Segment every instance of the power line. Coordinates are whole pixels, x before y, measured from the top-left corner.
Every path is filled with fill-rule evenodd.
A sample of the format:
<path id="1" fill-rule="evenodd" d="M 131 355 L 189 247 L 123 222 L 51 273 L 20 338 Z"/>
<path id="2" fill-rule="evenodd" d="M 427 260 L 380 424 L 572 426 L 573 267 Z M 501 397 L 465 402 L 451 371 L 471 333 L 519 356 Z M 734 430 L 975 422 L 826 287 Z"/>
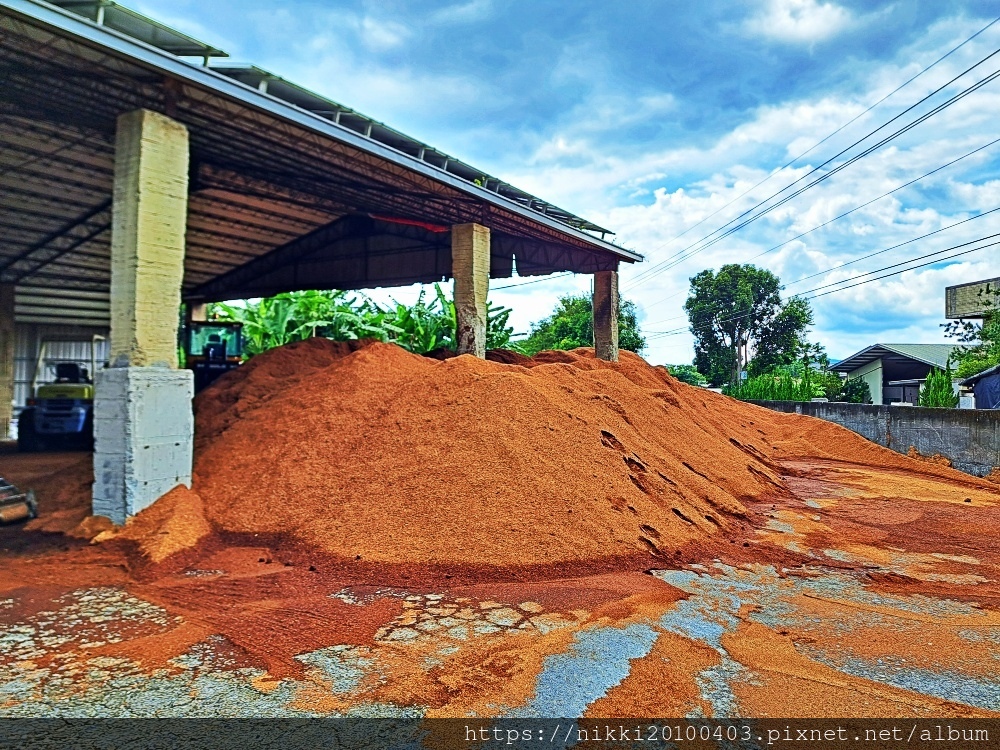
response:
<path id="1" fill-rule="evenodd" d="M 956 245 L 902 262 L 871 271 L 859 276 L 811 289 L 797 296 L 802 299 L 809 300 L 870 283 L 924 267 L 1000 245 L 1000 240 L 942 257 L 926 260 L 931 257 L 1000 236 L 999 233 Z M 665 331 L 646 333 L 647 340 L 681 334 L 691 331 L 690 327 L 682 327 Z M 717 323 L 730 322 L 748 317 L 748 313 L 723 319 Z M 905 268 L 897 267 L 907 265 L 919 260 L 925 262 Z M 894 268 L 899 269 L 879 276 L 872 276 Z M 700 327 L 696 330 L 702 330 L 716 323 Z M 837 285 L 838 288 L 821 291 Z M 853 284 L 846 283 L 854 280 Z"/>
<path id="2" fill-rule="evenodd" d="M 732 234 L 795 198 L 808 190 L 825 181 L 921 123 L 972 93 L 1000 76 L 1000 68 L 992 73 L 898 130 L 875 144 L 838 165 L 826 173 L 737 225 L 732 227 L 689 254 L 658 270 L 655 275 L 663 272 L 689 259 L 698 253 L 716 244 Z M 653 277 L 649 275 L 642 283 Z M 1000 53 L 998 49 L 994 54 Z"/>
<path id="3" fill-rule="evenodd" d="M 959 225 L 973 221 L 994 213 L 1000 211 L 1000 207 L 998 207 L 946 226 L 925 234 L 855 259 L 831 268 L 804 276 L 790 283 L 785 286 L 791 286 L 808 279 L 827 274 L 853 264 L 904 246 L 947 230 Z"/>
<path id="4" fill-rule="evenodd" d="M 819 294 L 815 294 L 804 299 L 813 299 L 844 290 L 890 277 L 908 271 L 931 265 L 982 250 L 994 246 L 1000 245 L 999 241 L 978 247 L 970 249 L 941 258 L 933 260 L 914 266 L 880 276 L 866 279 L 857 283 L 844 286 Z"/>
<path id="5" fill-rule="evenodd" d="M 574 272 L 566 272 L 542 277 L 523 282 L 497 287 L 492 287 L 490 291 L 496 291 L 516 288 L 532 284 L 574 275 Z"/>
<path id="6" fill-rule="evenodd" d="M 854 259 L 833 267 L 804 276 L 786 284 L 781 288 L 786 289 L 805 280 L 833 272 L 867 259 L 883 254 L 958 226 L 984 217 L 1000 211 L 1000 206 L 990 210 L 948 225 L 924 234 Z M 653 325 L 687 317 L 682 315 L 656 321 Z M 683 290 L 660 301 L 664 301 L 683 293 Z"/>
<path id="7" fill-rule="evenodd" d="M 825 167 L 835 160 L 927 101 L 975 68 L 1000 53 L 997 49 L 887 121 L 780 190 L 747 210 L 712 232 L 639 275 L 630 285 L 626 291 L 673 267 L 706 249 L 850 166 L 935 115 L 999 77 L 1000 70 L 997 70 L 951 97 L 947 100 L 859 153 L 842 162 L 829 171 L 773 204 L 754 214 L 772 200 Z"/>
<path id="8" fill-rule="evenodd" d="M 939 254 L 997 237 L 1000 237 L 1000 233 L 996 233 L 981 238 L 957 245 L 893 264 L 846 279 L 839 281 L 829 283 L 812 289 L 803 294 L 808 294 L 832 287 L 857 279 L 861 279 L 876 273 L 908 264 L 919 260 L 923 260 Z M 813 295 L 811 298 L 825 295 Z"/>
<path id="9" fill-rule="evenodd" d="M 653 250 L 657 250 L 669 245 L 721 212 L 757 188 L 769 181 L 783 170 L 791 166 L 800 159 L 810 153 L 824 143 L 864 116 L 925 73 L 930 70 L 1000 21 L 999 16 L 911 77 L 857 115 L 837 128 L 812 146 L 773 171 L 764 178 L 716 210 L 679 234 Z"/>
<path id="10" fill-rule="evenodd" d="M 948 167 L 1000 142 L 1000 137 L 955 159 L 876 197 L 829 220 L 813 227 L 788 240 L 770 248 L 749 259 L 750 262 L 786 245 L 874 203 Z M 982 217 L 1000 209 L 991 210 L 941 228 L 935 231 L 865 256 L 860 257 L 829 269 L 806 276 L 789 283 L 786 287 L 802 281 L 875 256 L 953 227 Z M 644 306 L 646 310 L 683 294 L 683 290 Z M 656 322 L 665 322 L 677 318 L 670 318 Z"/>
<path id="11" fill-rule="evenodd" d="M 786 241 L 772 247 L 751 258 L 749 262 L 757 259 L 769 253 L 849 215 L 922 180 L 999 142 L 1000 138 L 997 138 L 938 167 L 918 177 L 912 179 L 883 194 L 849 210 L 829 220 L 807 230 Z"/>
<path id="12" fill-rule="evenodd" d="M 997 71 L 962 91 L 884 139 L 838 165 L 825 174 L 791 194 L 715 237 L 711 238 L 734 223 L 757 210 L 795 185 L 810 177 L 838 158 L 931 98 L 969 72 L 1000 52 L 998 49 L 909 107 L 786 186 L 696 242 L 688 246 L 645 272 L 645 278 L 637 279 L 634 284 L 643 283 L 654 275 L 669 269 L 718 242 L 842 170 L 956 102 L 996 78 L 1000 73 Z M 692 252 L 685 255 L 690 248 L 697 248 Z M 695 247 L 704 242 L 701 247 Z"/>

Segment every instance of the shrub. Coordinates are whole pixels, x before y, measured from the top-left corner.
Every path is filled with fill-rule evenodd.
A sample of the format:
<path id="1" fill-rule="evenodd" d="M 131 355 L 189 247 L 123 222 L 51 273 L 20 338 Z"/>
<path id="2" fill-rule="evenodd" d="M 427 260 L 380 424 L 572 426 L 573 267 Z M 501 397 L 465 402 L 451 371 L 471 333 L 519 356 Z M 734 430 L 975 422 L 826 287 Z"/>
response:
<path id="1" fill-rule="evenodd" d="M 692 365 L 666 365 L 670 374 L 679 380 L 690 385 L 701 386 L 708 384 L 707 379 Z"/>
<path id="2" fill-rule="evenodd" d="M 440 348 L 455 349 L 455 307 L 438 284 L 434 284 L 434 296 L 428 300 L 423 289 L 414 305 L 397 303 L 383 308 L 363 295 L 353 296 L 342 290 L 291 292 L 239 304 L 215 303 L 209 311 L 213 318 L 242 322 L 246 358 L 277 346 L 317 336 L 339 341 L 366 338 L 395 343 L 410 351 L 421 354 Z M 486 341 L 487 349 L 515 347 L 510 339 L 513 331 L 508 324 L 510 309 L 488 303 Z"/>
<path id="3" fill-rule="evenodd" d="M 786 373 L 760 375 L 749 379 L 737 386 L 728 386 L 723 389 L 724 393 L 740 400 L 809 401 L 815 397 L 814 382 L 807 372 L 802 378 L 795 379 Z"/>
<path id="4" fill-rule="evenodd" d="M 863 378 L 858 377 L 846 380 L 842 385 L 839 393 L 836 398 L 831 398 L 832 401 L 852 403 L 869 404 L 873 403 L 869 385 Z"/>
<path id="5" fill-rule="evenodd" d="M 934 368 L 932 369 L 920 391 L 919 400 L 919 405 L 925 407 L 936 407 L 953 408 L 958 405 L 959 398 L 954 392 L 952 381 L 953 374 L 949 363 L 944 371 Z"/>

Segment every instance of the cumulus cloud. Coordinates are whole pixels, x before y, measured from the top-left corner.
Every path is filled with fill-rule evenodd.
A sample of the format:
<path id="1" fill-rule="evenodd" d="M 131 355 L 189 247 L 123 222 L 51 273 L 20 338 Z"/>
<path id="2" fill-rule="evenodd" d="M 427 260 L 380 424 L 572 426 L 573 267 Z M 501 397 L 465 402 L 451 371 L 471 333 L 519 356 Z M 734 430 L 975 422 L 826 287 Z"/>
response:
<path id="1" fill-rule="evenodd" d="M 493 0 L 468 0 L 470 1 L 447 6 L 431 13 L 429 20 L 433 23 L 445 25 L 460 24 L 466 24 L 480 22 L 490 17 L 494 13 Z"/>
<path id="2" fill-rule="evenodd" d="M 745 28 L 749 33 L 789 43 L 808 44 L 826 40 L 839 34 L 851 25 L 852 17 L 849 11 L 831 2 L 822 3 L 815 0 L 768 0 L 760 12 L 746 21 Z"/>
<path id="3" fill-rule="evenodd" d="M 680 4 L 671 15 L 643 2 L 619 7 L 596 0 L 566 5 L 558 16 L 534 4 L 515 11 L 489 0 L 448 0 L 413 10 L 409 3 L 364 3 L 336 8 L 314 0 L 292 0 L 278 8 L 261 0 L 246 0 L 234 13 L 253 30 L 239 37 L 246 58 L 414 135 L 545 199 L 617 231 L 617 242 L 646 255 L 647 263 L 622 267 L 622 293 L 639 304 L 641 321 L 651 334 L 649 356 L 655 362 L 689 362 L 693 354 L 682 306 L 692 274 L 727 263 L 753 262 L 779 274 L 788 294 L 800 293 L 1000 231 L 1000 211 L 915 242 L 909 241 L 1000 205 L 999 144 L 840 218 L 836 217 L 992 140 L 1000 107 L 1000 89 L 992 84 L 741 230 L 721 236 L 759 201 L 808 174 L 814 167 L 980 59 L 1000 43 L 999 24 L 866 115 L 864 110 L 987 23 L 959 1 L 908 8 L 889 2 L 860 14 L 833 0 L 762 0 L 737 14 L 708 5 Z M 815 337 L 839 358 L 876 341 L 942 341 L 943 288 L 948 284 L 996 275 L 996 252 L 986 250 L 815 299 Z M 550 312 L 559 294 L 589 291 L 588 277 L 563 277 L 495 293 L 490 298 L 515 308 L 511 321 L 519 332 Z M 142 0 L 150 5 L 195 7 L 192 0 Z M 811 55 L 813 45 L 835 42 L 835 54 Z M 860 114 L 859 120 L 813 149 L 835 130 Z M 404 299 L 417 290 L 378 292 Z"/>

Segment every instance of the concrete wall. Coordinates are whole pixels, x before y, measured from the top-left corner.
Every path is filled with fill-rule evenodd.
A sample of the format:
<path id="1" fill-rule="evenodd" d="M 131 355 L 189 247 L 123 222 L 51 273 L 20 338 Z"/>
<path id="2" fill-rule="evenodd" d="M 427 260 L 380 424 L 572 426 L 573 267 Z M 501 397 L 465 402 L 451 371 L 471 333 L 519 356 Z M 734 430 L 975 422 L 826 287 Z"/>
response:
<path id="1" fill-rule="evenodd" d="M 836 403 L 812 403 L 769 401 L 753 401 L 759 405 L 780 412 L 804 414 L 840 424 L 874 442 L 904 454 L 912 447 L 925 456 L 939 454 L 949 459 L 957 470 L 983 477 L 1000 465 L 1000 410 L 946 409 Z"/>

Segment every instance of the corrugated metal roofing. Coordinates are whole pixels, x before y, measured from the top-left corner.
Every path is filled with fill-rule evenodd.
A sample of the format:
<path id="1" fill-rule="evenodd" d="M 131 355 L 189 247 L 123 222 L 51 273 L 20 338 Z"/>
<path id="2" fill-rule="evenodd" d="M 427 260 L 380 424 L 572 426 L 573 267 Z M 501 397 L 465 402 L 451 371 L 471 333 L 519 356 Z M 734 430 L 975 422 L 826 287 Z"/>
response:
<path id="1" fill-rule="evenodd" d="M 90 20 L 118 31 L 179 56 L 199 57 L 205 60 L 218 57 L 229 57 L 226 53 L 210 45 L 197 40 L 118 3 L 111 0 L 48 0 L 51 4 L 69 10 Z"/>
<path id="2" fill-rule="evenodd" d="M 974 385 L 984 378 L 1000 373 L 1000 364 L 997 364 L 982 371 L 966 378 L 961 381 L 963 385 Z"/>
<path id="3" fill-rule="evenodd" d="M 944 368 L 956 347 L 948 344 L 874 344 L 846 358 L 831 366 L 831 370 L 845 373 L 852 372 L 878 359 L 894 355 L 918 361 L 935 367 Z"/>
<path id="4" fill-rule="evenodd" d="M 107 309 L 98 310 L 84 293 L 107 294 L 110 277 L 110 212 L 116 119 L 120 114 L 140 107 L 163 112 L 189 128 L 192 156 L 184 283 L 185 297 L 212 283 L 216 294 L 230 293 L 217 282 L 239 267 L 293 244 L 318 229 L 364 218 L 449 226 L 474 221 L 490 227 L 494 240 L 494 276 L 543 274 L 561 270 L 590 273 L 642 258 L 591 233 L 604 230 L 343 107 L 339 124 L 332 103 L 259 70 L 231 67 L 224 72 L 193 64 L 152 44 L 36 0 L 0 0 L 0 72 L 5 86 L 0 106 L 0 282 L 16 283 L 21 313 L 37 316 L 58 308 L 86 310 L 93 323 L 104 322 Z M 367 268 L 350 279 L 310 277 L 313 287 L 366 288 L 450 276 L 450 267 L 428 269 L 426 259 L 443 239 L 416 238 L 411 253 L 387 270 L 379 250 L 397 231 L 391 230 L 378 237 L 359 235 L 350 250 L 343 245 L 313 248 L 314 260 L 343 260 L 343 253 L 364 259 Z M 345 264 L 328 262 L 325 269 L 343 268 Z M 266 77 L 268 92 L 258 90 Z"/>

